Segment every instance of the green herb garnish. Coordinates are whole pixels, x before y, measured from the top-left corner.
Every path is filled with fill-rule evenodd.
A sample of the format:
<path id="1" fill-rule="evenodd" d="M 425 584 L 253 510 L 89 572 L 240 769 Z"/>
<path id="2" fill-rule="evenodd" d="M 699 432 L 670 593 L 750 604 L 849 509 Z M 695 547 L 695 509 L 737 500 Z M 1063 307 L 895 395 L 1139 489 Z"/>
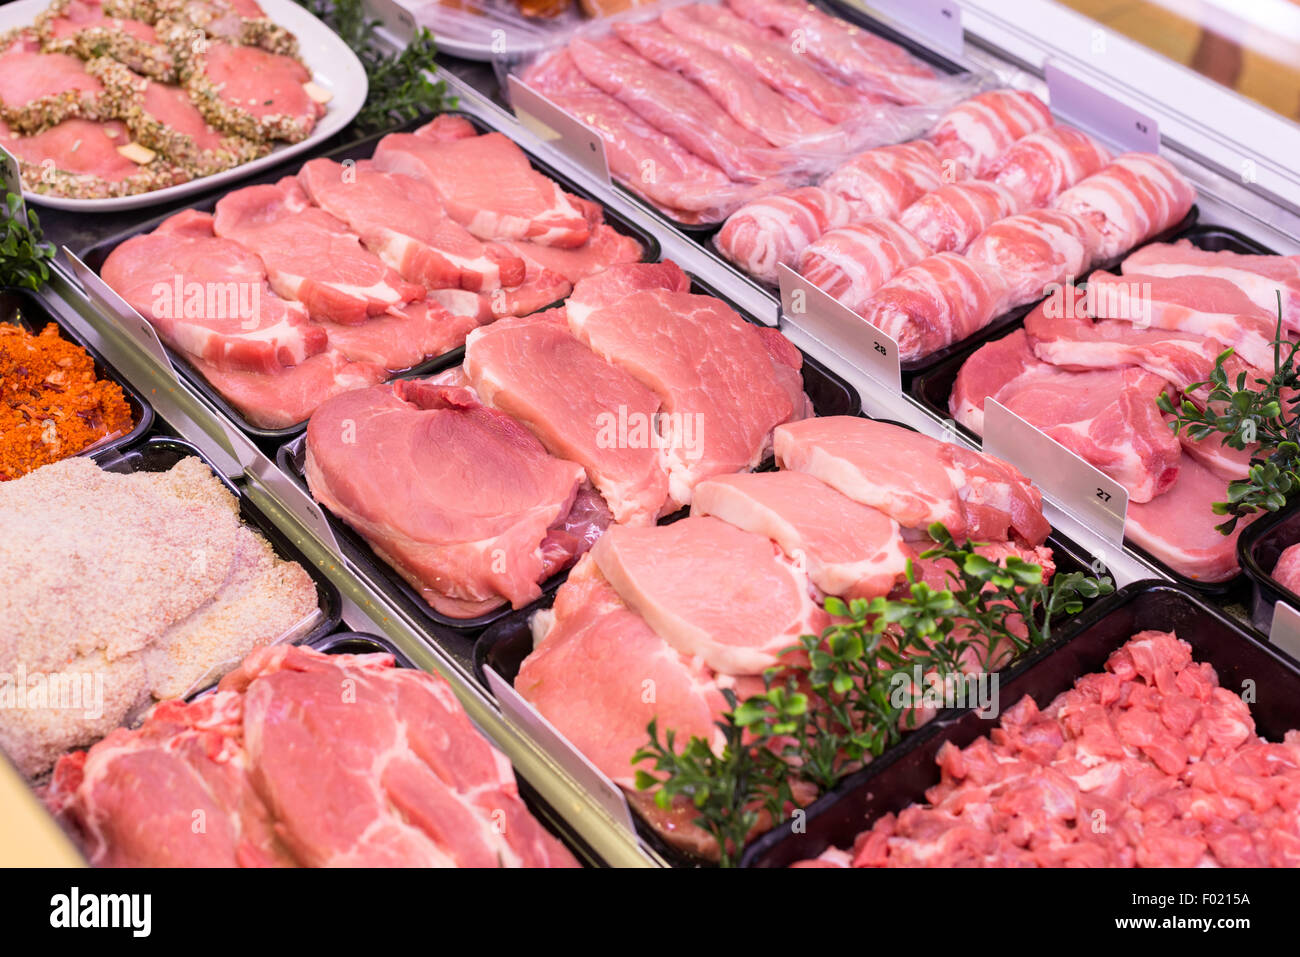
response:
<path id="1" fill-rule="evenodd" d="M 774 821 L 807 802 L 900 740 L 917 718 L 911 695 L 898 694 L 914 674 L 959 675 L 999 668 L 1009 659 L 1050 640 L 1053 618 L 1077 614 L 1085 601 L 1114 591 L 1110 578 L 1092 578 L 1078 572 L 1056 576 L 1045 585 L 1042 567 L 1012 555 L 999 564 L 976 552 L 976 542 L 958 547 L 945 527 L 936 523 L 928 530 L 935 543 L 921 558 L 952 561 L 948 589 L 936 590 L 917 580 L 909 562 L 910 595 L 899 599 L 826 600 L 826 611 L 845 620 L 826 628 L 820 636 L 806 635 L 782 653 L 790 662 L 765 673 L 765 691 L 739 702 L 731 690 L 723 690 L 730 708 L 717 724 L 724 742 L 719 753 L 695 735 L 678 753 L 673 730 L 661 734 L 655 720 L 648 727 L 649 740 L 632 761 L 651 761 L 655 772 L 637 770 L 637 788 L 656 789 L 655 802 L 665 809 L 677 797 L 687 797 L 699 813 L 695 823 L 718 840 L 722 866 L 733 866 L 764 812 Z"/>
<path id="2" fill-rule="evenodd" d="M 1235 352 L 1231 347 L 1219 354 L 1207 380 L 1189 385 L 1177 407 L 1166 392 L 1156 399 L 1160 410 L 1176 417 L 1168 424 L 1176 434 L 1182 429 L 1193 441 L 1202 441 L 1218 433 L 1222 445 L 1241 451 L 1258 442 L 1257 452 L 1251 457 L 1248 477 L 1229 482 L 1227 501 L 1212 504 L 1213 513 L 1230 517 L 1216 527 L 1224 536 L 1232 533 L 1241 518 L 1262 510 L 1278 511 L 1300 486 L 1300 394 L 1296 393 L 1300 378 L 1294 359 L 1300 346 L 1283 338 L 1281 294 L 1279 290 L 1272 377 L 1249 380 L 1244 370 L 1231 383 L 1224 365 Z M 1208 389 L 1203 406 L 1186 397 L 1203 388 Z"/>
<path id="3" fill-rule="evenodd" d="M 48 262 L 53 260 L 57 250 L 53 244 L 45 240 L 35 210 L 28 209 L 24 219 L 22 198 L 16 194 L 9 192 L 6 196 L 4 221 L 0 226 L 0 287 L 18 287 L 38 290 L 47 282 L 50 274 Z"/>
<path id="4" fill-rule="evenodd" d="M 357 54 L 367 74 L 369 88 L 366 102 L 351 125 L 355 131 L 364 134 L 374 132 L 407 122 L 424 114 L 440 112 L 455 105 L 455 98 L 447 94 L 445 82 L 431 82 L 423 71 L 434 69 L 436 49 L 434 38 L 427 28 L 419 28 L 406 48 L 394 54 L 385 48 L 375 32 L 381 21 L 369 17 L 361 0 L 298 0 L 298 2 L 326 24 Z"/>

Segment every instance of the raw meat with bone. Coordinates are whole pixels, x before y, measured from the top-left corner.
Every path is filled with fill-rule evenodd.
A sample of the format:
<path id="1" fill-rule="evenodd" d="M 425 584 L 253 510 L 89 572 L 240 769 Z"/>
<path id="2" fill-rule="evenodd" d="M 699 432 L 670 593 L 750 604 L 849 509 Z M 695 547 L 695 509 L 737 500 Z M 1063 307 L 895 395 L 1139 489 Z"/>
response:
<path id="1" fill-rule="evenodd" d="M 1126 153 L 1116 158 L 1099 172 L 1084 179 L 1058 196 L 1053 207 L 1073 214 L 1090 222 L 1101 236 L 1097 261 L 1109 260 L 1181 222 L 1189 212 L 1195 200 L 1195 190 L 1169 162 L 1158 156 L 1146 153 Z"/>
<path id="2" fill-rule="evenodd" d="M 794 268 L 803 250 L 827 231 L 847 225 L 851 217 L 850 206 L 841 196 L 819 187 L 810 186 L 784 192 L 746 204 L 729 217 L 716 238 L 718 247 L 726 258 L 754 277 L 775 285 L 779 278 L 779 264 Z"/>
<path id="3" fill-rule="evenodd" d="M 907 230 L 888 220 L 873 219 L 866 222 L 831 230 L 807 247 L 799 256 L 799 272 L 806 279 L 854 311 L 860 311 L 883 284 L 903 270 L 928 256 L 931 251 Z"/>

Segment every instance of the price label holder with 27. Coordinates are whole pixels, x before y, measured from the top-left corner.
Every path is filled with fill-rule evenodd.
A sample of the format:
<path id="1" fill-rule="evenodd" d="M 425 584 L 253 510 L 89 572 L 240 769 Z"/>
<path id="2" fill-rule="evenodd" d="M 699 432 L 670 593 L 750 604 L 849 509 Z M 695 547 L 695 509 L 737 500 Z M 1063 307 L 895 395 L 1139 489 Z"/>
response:
<path id="1" fill-rule="evenodd" d="M 596 178 L 605 186 L 611 183 L 604 141 L 599 134 L 511 74 L 508 80 L 510 103 L 517 117 L 531 132 L 555 146 L 570 159 Z"/>
<path id="2" fill-rule="evenodd" d="M 1270 642 L 1292 657 L 1300 659 L 1300 612 L 1284 601 L 1276 601 L 1275 608 L 1270 630 Z"/>
<path id="3" fill-rule="evenodd" d="M 1114 545 L 1122 545 L 1128 502 L 1128 492 L 1122 485 L 991 398 L 986 398 L 984 408 L 984 428 L 983 451 L 1013 465 L 1040 487 L 1055 503 Z"/>
<path id="4" fill-rule="evenodd" d="M 901 365 L 896 341 L 821 289 L 785 265 L 778 266 L 782 310 L 788 321 L 809 333 L 895 393 L 902 392 Z"/>
<path id="5" fill-rule="evenodd" d="M 595 799 L 616 822 L 635 835 L 633 819 L 625 796 L 620 788 L 579 751 L 544 717 L 492 668 L 486 667 L 485 672 L 489 687 L 506 719 L 544 748 L 546 752 L 556 758 L 567 774 Z"/>
<path id="6" fill-rule="evenodd" d="M 871 0 L 871 7 L 904 25 L 936 51 L 960 58 L 964 52 L 964 39 L 960 7 L 955 0 Z"/>
<path id="7" fill-rule="evenodd" d="M 1049 60 L 1045 65 L 1044 72 L 1052 111 L 1065 121 L 1081 128 L 1125 150 L 1159 154 L 1160 144 L 1158 124 L 1154 118 L 1101 91 L 1086 81 L 1068 72 Z"/>

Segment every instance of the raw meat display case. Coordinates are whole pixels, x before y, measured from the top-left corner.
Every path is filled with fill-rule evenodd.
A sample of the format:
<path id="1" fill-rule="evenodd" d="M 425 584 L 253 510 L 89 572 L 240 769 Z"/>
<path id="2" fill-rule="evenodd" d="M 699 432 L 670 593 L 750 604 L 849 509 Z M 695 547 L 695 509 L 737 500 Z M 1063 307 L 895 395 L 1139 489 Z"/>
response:
<path id="1" fill-rule="evenodd" d="M 190 443 L 238 493 L 242 504 L 281 551 L 294 554 L 321 588 L 332 626 L 308 644 L 329 651 L 387 650 L 408 666 L 447 677 L 471 719 L 514 764 L 530 807 L 587 862 L 620 866 L 692 865 L 648 835 L 630 831 L 572 762 L 498 704 L 483 680 L 483 665 L 492 663 L 509 681 L 527 649 L 527 614 L 550 603 L 563 575 L 548 583 L 537 605 L 468 623 L 440 620 L 350 531 L 314 505 L 300 476 L 298 428 L 264 434 L 251 427 L 180 361 L 174 370 L 155 356 L 84 287 L 66 254 L 36 302 L 122 384 L 168 435 L 145 442 L 112 453 L 126 458 Z M 822 6 L 897 42 L 942 71 L 978 70 L 1018 88 L 1042 92 L 1044 63 L 1062 62 L 1107 93 L 1158 118 L 1167 155 L 1198 190 L 1197 223 L 1181 225 L 1194 239 L 1222 247 L 1300 253 L 1300 173 L 1272 157 L 1300 155 L 1300 127 L 1245 109 L 1193 75 L 1173 75 L 1155 54 L 1134 52 L 1122 70 L 1098 63 L 1086 44 L 1085 21 L 1045 0 L 1027 0 L 1014 18 L 995 0 L 961 0 L 966 50 L 960 58 L 940 51 L 918 30 L 880 10 L 868 12 L 856 3 L 822 1 Z M 1290 704 L 1258 716 L 1269 736 L 1300 724 L 1294 703 L 1300 667 L 1262 640 L 1274 600 L 1299 600 L 1268 582 L 1281 542 L 1299 527 L 1295 510 L 1264 518 L 1241 537 L 1243 578 L 1226 594 L 1194 593 L 1141 551 L 1116 547 L 1060 503 L 1044 503 L 1066 570 L 1104 565 L 1122 591 L 1093 605 L 1048 644 L 1011 668 L 1002 691 L 1008 703 L 1022 691 L 1049 698 L 1091 669 L 1138 627 L 1183 627 L 1197 651 L 1228 675 L 1249 668 L 1256 679 L 1288 692 Z M 930 361 L 901 393 L 874 377 L 862 355 L 836 351 L 782 310 L 778 296 L 722 260 L 709 241 L 713 230 L 684 229 L 621 189 L 599 181 L 562 150 L 533 134 L 507 108 L 492 68 L 442 56 L 439 75 L 459 99 L 457 110 L 481 130 L 501 130 L 565 188 L 598 203 L 616 229 L 643 240 L 648 258 L 674 259 L 691 275 L 696 287 L 731 303 L 746 319 L 780 328 L 805 354 L 805 384 L 820 414 L 861 414 L 950 439 L 943 382 L 978 344 L 1013 329 L 1026 309 Z M 806 835 L 779 828 L 751 845 L 745 866 L 782 866 L 847 843 L 875 817 L 915 800 L 937 777 L 932 758 L 944 740 L 965 743 L 984 731 L 972 714 L 946 713 L 820 799 L 810 810 Z M 97 268 L 117 242 L 153 227 L 159 217 L 125 213 L 90 217 L 42 210 L 47 235 Z M 234 184 L 271 181 L 316 156 L 367 157 L 377 136 L 349 142 L 342 135 L 267 175 Z M 370 3 L 392 45 L 400 47 L 410 30 L 387 0 Z M 453 352 L 400 375 L 419 375 L 460 361 Z M 195 197 L 193 207 L 210 209 L 225 189 Z M 972 435 L 954 440 L 978 448 Z"/>

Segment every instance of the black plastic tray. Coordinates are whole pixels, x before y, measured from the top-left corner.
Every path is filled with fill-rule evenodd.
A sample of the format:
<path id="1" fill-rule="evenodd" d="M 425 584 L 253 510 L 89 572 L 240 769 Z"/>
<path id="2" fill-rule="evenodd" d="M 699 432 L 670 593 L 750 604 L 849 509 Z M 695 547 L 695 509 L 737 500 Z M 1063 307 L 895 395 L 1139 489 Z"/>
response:
<path id="1" fill-rule="evenodd" d="M 223 475 L 199 449 L 186 441 L 168 436 L 153 436 L 136 448 L 98 451 L 92 456 L 98 465 L 107 471 L 126 473 L 167 471 L 182 459 L 193 456 L 198 457 L 239 501 L 241 520 L 254 528 L 268 541 L 278 557 L 298 563 L 315 583 L 322 620 L 309 632 L 297 639 L 296 643 L 308 643 L 336 629 L 341 621 L 342 605 L 339 590 L 236 485 Z"/>
<path id="2" fill-rule="evenodd" d="M 911 396 L 925 409 L 940 419 L 951 421 L 956 431 L 978 446 L 982 439 L 964 425 L 952 421 L 948 403 L 956 378 L 961 368 L 974 352 L 997 336 L 991 335 L 981 340 L 965 340 L 957 351 L 912 380 L 909 389 Z M 1235 230 L 1210 224 L 1200 224 L 1181 229 L 1174 236 L 1153 239 L 1142 246 L 1187 238 L 1198 247 L 1213 251 L 1227 250 L 1250 254 L 1273 255 L 1273 251 Z M 1213 583 L 1201 582 L 1182 575 L 1162 562 L 1139 545 L 1126 540 L 1126 547 L 1159 569 L 1172 580 L 1184 586 L 1206 594 L 1227 597 L 1237 597 L 1241 591 L 1239 576 L 1224 582 Z M 997 332 L 1007 335 L 1023 325 L 1021 320 L 999 328 Z M 1105 264 L 1096 268 L 1109 268 Z"/>
<path id="3" fill-rule="evenodd" d="M 434 611 L 391 566 L 376 555 L 364 538 L 326 509 L 325 514 L 341 544 L 348 549 L 352 558 L 387 585 L 386 595 L 428 625 L 432 635 L 444 644 L 451 640 L 460 651 L 467 652 L 469 647 L 459 647 L 464 638 L 513 613 L 508 605 L 475 618 L 457 619 Z M 849 383 L 817 361 L 804 354 L 803 375 L 805 390 L 812 401 L 817 415 L 855 415 L 861 411 L 860 397 Z M 277 461 L 280 467 L 308 492 L 303 469 L 306 434 L 291 439 L 277 451 Z M 692 276 L 692 292 L 717 297 L 757 326 L 757 321 L 698 278 Z M 566 569 L 542 583 L 543 594 L 552 593 L 567 577 Z M 680 516 L 680 512 L 660 520 L 666 522 Z M 447 633 L 448 629 L 456 634 L 454 640 Z"/>
<path id="4" fill-rule="evenodd" d="M 1300 543 L 1300 504 L 1293 504 L 1276 513 L 1265 514 L 1250 525 L 1240 534 L 1237 545 L 1239 562 L 1250 584 L 1251 597 L 1249 607 L 1252 622 L 1265 636 L 1270 633 L 1276 603 L 1280 600 L 1285 602 L 1295 609 L 1300 611 L 1300 595 L 1280 584 L 1273 576 L 1273 571 L 1282 552 L 1293 544 Z"/>
<path id="5" fill-rule="evenodd" d="M 536 612 L 551 607 L 555 597 L 557 584 L 528 606 L 513 612 L 487 629 L 476 641 L 473 652 L 473 665 L 476 678 L 487 688 L 486 668 L 490 667 L 512 686 L 523 662 L 533 650 L 534 645 L 530 622 Z M 1078 571 L 1091 573 L 1092 555 L 1068 537 L 1053 531 L 1045 543 L 1052 548 L 1058 575 Z M 674 866 L 688 867 L 697 866 L 702 862 L 670 845 L 634 812 L 634 819 L 642 840 Z M 885 754 L 892 754 L 912 741 L 913 734 Z M 884 419 L 878 420 L 913 432 L 910 426 Z M 1069 622 L 1062 622 L 1055 627 L 1069 627 Z M 1054 646 L 1053 641 L 1042 647 L 1047 648 Z M 681 518 L 685 510 L 674 517 Z"/>
<path id="6" fill-rule="evenodd" d="M 309 160 L 322 157 L 337 161 L 366 159 L 371 156 L 378 141 L 391 132 L 407 132 L 427 123 L 433 117 L 426 115 L 402 126 L 364 138 L 328 152 L 301 154 L 254 177 L 235 183 L 229 191 L 251 185 L 275 182 L 288 175 L 294 175 Z M 212 403 L 249 435 L 276 444 L 305 430 L 306 421 L 278 429 L 267 429 L 254 426 L 180 354 L 164 342 L 164 348 L 179 372 Z M 534 168 L 558 183 L 566 191 L 601 205 L 606 222 L 619 232 L 637 240 L 643 247 L 642 261 L 654 261 L 660 258 L 660 244 L 653 235 L 618 212 L 607 207 L 593 194 L 521 146 Z M 78 256 L 98 274 L 111 252 L 124 241 L 140 234 L 152 232 L 160 223 L 177 213 L 173 211 L 147 219 L 124 231 L 81 250 Z M 431 374 L 459 363 L 465 351 L 462 346 L 403 370 L 396 370 L 390 378 L 409 374 L 420 375 Z M 485 121 L 471 114 L 448 109 L 445 113 L 467 119 L 481 134 L 494 131 Z M 226 192 L 195 203 L 191 208 L 210 212 Z"/>
<path id="7" fill-rule="evenodd" d="M 1194 660 L 1212 664 L 1223 687 L 1238 691 L 1246 680 L 1253 683 L 1257 696 L 1251 707 L 1258 734 L 1277 742 L 1290 729 L 1300 728 L 1300 665 L 1272 649 L 1245 627 L 1185 588 L 1154 581 L 1136 582 L 1083 611 L 1070 633 L 1052 642 L 1011 670 L 1002 681 L 999 697 L 1004 712 L 1028 693 L 1043 708 L 1056 696 L 1072 687 L 1077 678 L 1102 670 L 1107 657 L 1134 634 L 1145 629 L 1174 630 L 1193 647 Z M 801 822 L 805 833 L 796 834 L 789 822 L 752 843 L 742 858 L 742 867 L 782 867 L 817 856 L 830 846 L 850 848 L 856 836 L 885 814 L 924 800 L 924 792 L 941 779 L 934 757 L 947 741 L 963 748 L 997 726 L 971 710 L 946 711 L 900 745 L 817 800 Z"/>
<path id="8" fill-rule="evenodd" d="M 521 796 L 529 810 L 540 823 L 571 850 L 577 858 L 588 866 L 601 867 L 609 866 L 577 833 L 532 786 L 516 769 L 515 778 Z M 352 654 L 385 653 L 392 654 L 400 668 L 416 668 L 400 649 L 385 637 L 346 631 L 339 631 L 307 642 L 312 648 L 326 654 Z"/>
<path id="9" fill-rule="evenodd" d="M 61 337 L 77 345 L 87 352 L 93 360 L 95 373 L 99 379 L 111 381 L 120 387 L 129 406 L 134 426 L 126 435 L 97 444 L 91 448 L 74 454 L 91 455 L 110 452 L 135 445 L 149 432 L 155 417 L 154 409 L 133 386 L 102 358 L 100 353 L 75 331 L 71 329 L 49 310 L 33 291 L 15 288 L 0 288 L 0 322 L 20 325 L 31 333 L 39 333 L 46 324 L 53 323 L 58 327 Z"/>

